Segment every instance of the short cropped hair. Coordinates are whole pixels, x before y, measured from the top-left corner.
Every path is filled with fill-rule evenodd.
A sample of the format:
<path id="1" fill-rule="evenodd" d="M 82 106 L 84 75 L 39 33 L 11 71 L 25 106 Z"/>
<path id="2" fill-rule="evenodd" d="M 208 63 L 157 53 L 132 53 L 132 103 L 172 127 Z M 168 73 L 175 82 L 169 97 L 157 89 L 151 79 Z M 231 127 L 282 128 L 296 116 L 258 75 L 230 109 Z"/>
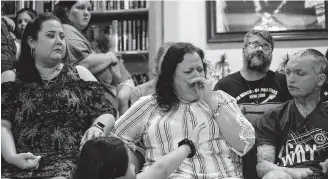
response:
<path id="1" fill-rule="evenodd" d="M 298 52 L 293 55 L 292 58 L 296 58 L 311 57 L 311 61 L 312 59 L 314 63 L 314 70 L 317 72 L 315 73 L 324 74 L 328 75 L 328 62 L 326 58 L 322 53 L 317 50 L 313 49 L 306 49 Z"/>

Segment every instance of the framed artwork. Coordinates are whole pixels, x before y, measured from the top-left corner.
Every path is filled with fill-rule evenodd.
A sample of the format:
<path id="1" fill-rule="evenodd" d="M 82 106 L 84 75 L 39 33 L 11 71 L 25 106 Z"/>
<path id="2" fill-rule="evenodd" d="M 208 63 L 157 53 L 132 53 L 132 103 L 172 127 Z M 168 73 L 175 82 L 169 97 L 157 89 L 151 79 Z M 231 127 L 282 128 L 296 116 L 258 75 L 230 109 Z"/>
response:
<path id="1" fill-rule="evenodd" d="M 241 42 L 246 32 L 254 29 L 259 30 L 267 30 L 271 32 L 275 40 L 299 40 L 322 39 L 328 39 L 328 25 L 327 21 L 328 15 L 328 1 L 322 0 L 314 0 L 292 1 L 285 0 L 281 1 L 263 0 L 242 0 L 238 1 L 222 0 L 206 1 L 207 35 L 207 43 L 230 42 Z"/>

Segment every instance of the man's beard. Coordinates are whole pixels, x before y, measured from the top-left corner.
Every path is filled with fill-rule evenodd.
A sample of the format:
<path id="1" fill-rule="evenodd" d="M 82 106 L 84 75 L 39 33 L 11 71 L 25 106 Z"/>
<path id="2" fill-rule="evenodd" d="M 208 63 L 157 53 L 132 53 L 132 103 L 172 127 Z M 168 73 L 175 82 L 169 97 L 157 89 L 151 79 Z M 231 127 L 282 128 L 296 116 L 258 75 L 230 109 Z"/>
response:
<path id="1" fill-rule="evenodd" d="M 247 64 L 247 68 L 252 71 L 262 72 L 266 72 L 267 68 L 270 66 L 271 62 L 271 57 L 266 57 L 262 51 L 256 51 L 251 54 L 247 56 L 246 55 Z M 253 57 L 257 57 L 257 59 L 253 59 Z"/>

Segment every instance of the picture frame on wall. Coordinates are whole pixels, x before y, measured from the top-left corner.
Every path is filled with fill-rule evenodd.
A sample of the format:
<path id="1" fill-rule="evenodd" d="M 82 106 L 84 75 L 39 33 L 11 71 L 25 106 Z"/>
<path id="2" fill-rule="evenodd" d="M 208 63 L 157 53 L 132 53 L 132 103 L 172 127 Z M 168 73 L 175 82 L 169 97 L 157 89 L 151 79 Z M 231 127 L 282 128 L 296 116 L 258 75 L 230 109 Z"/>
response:
<path id="1" fill-rule="evenodd" d="M 322 0 L 308 0 L 298 1 L 284 0 L 280 1 L 264 0 L 242 0 L 238 1 L 222 0 L 214 0 L 210 1 L 206 1 L 207 39 L 207 43 L 234 42 L 242 42 L 245 34 L 247 32 L 254 29 L 259 30 L 269 30 L 275 40 L 303 40 L 328 39 L 328 24 L 327 20 L 328 16 L 328 1 Z"/>

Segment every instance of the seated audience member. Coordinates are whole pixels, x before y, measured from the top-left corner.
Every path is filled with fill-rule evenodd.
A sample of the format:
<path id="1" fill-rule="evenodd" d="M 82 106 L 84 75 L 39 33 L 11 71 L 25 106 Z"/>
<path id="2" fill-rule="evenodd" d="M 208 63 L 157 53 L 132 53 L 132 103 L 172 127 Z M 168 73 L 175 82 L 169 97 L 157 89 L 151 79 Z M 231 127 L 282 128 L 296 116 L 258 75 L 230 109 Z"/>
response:
<path id="1" fill-rule="evenodd" d="M 236 99 L 238 104 L 246 103 L 261 104 L 272 102 L 284 102 L 292 98 L 291 97 L 287 88 L 285 75 L 269 70 L 272 59 L 272 54 L 274 47 L 274 42 L 272 36 L 268 31 L 256 30 L 252 30 L 246 34 L 244 38 L 243 57 L 243 66 L 241 70 L 225 77 L 218 81 L 214 89 L 215 90 L 220 90 L 224 91 Z"/>
<path id="2" fill-rule="evenodd" d="M 258 157 L 257 172 L 259 176 L 268 179 L 276 179 L 277 172 L 282 178 L 305 179 L 327 179 L 328 159 L 328 102 L 323 102 L 320 98 L 320 93 L 321 87 L 325 81 L 328 68 L 328 63 L 323 54 L 316 50 L 312 49 L 307 49 L 298 52 L 292 56 L 286 67 L 286 73 L 288 89 L 293 97 L 293 99 L 265 113 L 259 121 L 256 132 Z"/>
<path id="3" fill-rule="evenodd" d="M 16 57 L 16 47 L 14 38 L 11 36 L 10 32 L 15 25 L 14 24 L 10 25 L 6 19 L 6 18 L 9 18 L 5 16 L 1 18 L 1 73 L 7 70 L 11 70 L 15 68 L 15 64 L 17 60 Z M 11 22 L 13 21 L 9 21 L 9 23 Z"/>
<path id="4" fill-rule="evenodd" d="M 156 85 L 156 94 L 143 97 L 135 103 L 116 121 L 115 126 L 114 133 L 119 137 L 132 149 L 136 149 L 136 143 L 141 142 L 145 145 L 146 149 L 145 162 L 143 169 L 145 171 L 151 167 L 158 160 L 178 147 L 177 143 L 183 139 L 188 137 L 193 128 L 204 122 L 207 126 L 204 130 L 200 132 L 200 138 L 198 150 L 196 156 L 184 161 L 178 168 L 169 178 L 200 178 L 219 179 L 229 177 L 243 178 L 241 156 L 245 155 L 252 147 L 255 139 L 253 127 L 245 118 L 238 107 L 235 99 L 222 91 L 212 91 L 210 83 L 206 78 L 206 65 L 204 61 L 204 54 L 202 50 L 189 43 L 174 43 L 167 51 L 162 62 L 159 76 Z"/>
<path id="5" fill-rule="evenodd" d="M 243 106 L 243 112 L 245 116 L 252 124 L 255 127 L 262 114 L 269 109 L 289 100 L 291 97 L 287 88 L 285 75 L 269 70 L 272 59 L 272 54 L 274 47 L 274 41 L 271 35 L 268 31 L 256 30 L 252 30 L 245 35 L 244 40 L 244 46 L 242 50 L 243 54 L 243 66 L 241 70 L 225 77 L 218 81 L 214 89 L 215 90 L 221 90 L 236 98 L 238 104 Z M 257 178 L 256 173 L 256 148 L 253 148 L 247 155 L 243 157 L 243 170 L 245 179 L 253 179 Z"/>
<path id="6" fill-rule="evenodd" d="M 328 102 L 328 78 L 327 78 L 325 83 L 324 84 L 321 89 L 321 96 L 322 100 Z M 328 48 L 325 55 L 327 60 L 328 60 Z M 328 72 L 326 75 L 328 76 Z"/>
<path id="7" fill-rule="evenodd" d="M 4 82 L 1 86 L 2 91 L 1 98 L 1 141 L 2 169 L 1 178 L 49 178 L 54 177 L 69 178 L 75 167 L 76 158 L 79 153 L 79 147 L 84 144 L 86 140 L 105 135 L 114 124 L 116 111 L 106 99 L 102 87 L 91 73 L 83 66 L 70 67 L 61 62 L 65 53 L 66 43 L 62 25 L 57 17 L 50 15 L 40 15 L 26 26 L 22 40 L 22 48 L 16 71 L 7 71 L 2 74 L 7 73 L 15 81 Z"/>
<path id="8" fill-rule="evenodd" d="M 155 64 L 153 69 L 152 72 L 155 77 L 156 78 L 152 80 L 140 85 L 135 87 L 132 92 L 131 95 L 131 100 L 132 104 L 134 103 L 142 97 L 145 96 L 150 95 L 155 93 L 155 89 L 156 81 L 160 71 L 160 68 L 162 60 L 164 57 L 167 50 L 170 46 L 174 44 L 173 42 L 166 42 L 159 48 L 154 61 L 155 61 Z"/>
<path id="9" fill-rule="evenodd" d="M 131 157 L 129 154 L 129 150 L 121 140 L 115 137 L 98 137 L 85 143 L 83 147 L 79 158 L 75 175 L 75 179 L 105 179 L 121 177 L 122 178 L 153 179 L 153 178 L 160 179 L 167 179 L 187 157 L 190 158 L 196 155 L 200 130 L 206 127 L 203 122 L 202 124 L 195 127 L 188 138 L 182 140 L 177 149 L 164 156 L 153 164 L 149 169 L 144 172 L 140 173 L 135 176 L 133 164 L 131 162 Z"/>
<path id="10" fill-rule="evenodd" d="M 16 13 L 15 24 L 16 25 L 15 32 L 15 41 L 17 49 L 17 54 L 16 56 L 18 60 L 18 58 L 20 53 L 21 47 L 21 40 L 23 35 L 24 29 L 25 29 L 27 24 L 35 18 L 36 18 L 37 14 L 37 12 L 30 8 L 24 8 L 22 9 Z"/>
<path id="11" fill-rule="evenodd" d="M 81 0 L 75 1 L 60 0 L 55 7 L 55 15 L 62 21 L 67 43 L 67 58 L 66 63 L 77 65 L 78 64 L 84 66 L 91 71 L 91 73 L 95 75 L 98 80 L 106 86 L 107 98 L 111 101 L 114 106 L 119 109 L 120 114 L 122 114 L 128 109 L 128 105 L 134 83 L 131 76 L 125 68 L 122 61 L 118 60 L 113 52 L 109 51 L 105 53 L 95 53 L 93 47 L 82 32 L 86 30 L 91 18 L 91 11 L 92 7 L 90 1 Z M 113 80 L 119 83 L 117 90 L 112 84 Z"/>

